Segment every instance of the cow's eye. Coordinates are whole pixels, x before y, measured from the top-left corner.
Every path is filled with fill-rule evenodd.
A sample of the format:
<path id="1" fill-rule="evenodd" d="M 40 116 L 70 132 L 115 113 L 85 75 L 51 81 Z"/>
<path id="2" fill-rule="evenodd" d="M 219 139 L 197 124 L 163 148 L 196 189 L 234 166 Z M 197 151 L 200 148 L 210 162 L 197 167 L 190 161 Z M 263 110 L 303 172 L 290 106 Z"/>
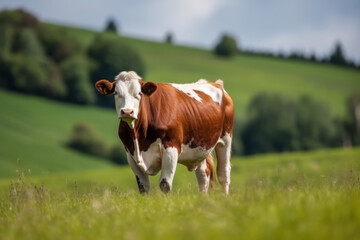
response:
<path id="1" fill-rule="evenodd" d="M 139 92 L 139 96 L 142 96 L 142 92 Z"/>

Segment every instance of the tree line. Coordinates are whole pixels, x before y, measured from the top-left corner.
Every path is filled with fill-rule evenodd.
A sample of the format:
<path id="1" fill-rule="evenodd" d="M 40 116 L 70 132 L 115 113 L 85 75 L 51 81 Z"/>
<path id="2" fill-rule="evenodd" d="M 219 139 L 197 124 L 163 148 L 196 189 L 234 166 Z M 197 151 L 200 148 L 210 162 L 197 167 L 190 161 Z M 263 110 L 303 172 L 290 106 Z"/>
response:
<path id="1" fill-rule="evenodd" d="M 95 81 L 101 78 L 113 79 L 120 71 L 132 69 L 141 75 L 145 76 L 145 66 L 139 53 L 125 43 L 120 41 L 112 32 L 116 32 L 115 26 L 110 24 L 107 28 L 107 33 L 99 33 L 88 46 L 84 46 L 82 42 L 76 38 L 65 28 L 57 28 L 44 24 L 40 24 L 39 20 L 29 12 L 20 9 L 18 10 L 5 10 L 0 13 L 0 87 L 11 90 L 48 97 L 54 99 L 79 104 L 95 104 L 103 106 L 113 107 L 114 103 L 107 98 L 98 98 L 93 88 Z"/>
<path id="2" fill-rule="evenodd" d="M 360 63 L 356 63 L 353 61 L 346 59 L 343 50 L 343 48 L 340 42 L 336 43 L 334 48 L 329 55 L 322 58 L 317 57 L 314 52 L 310 55 L 305 54 L 300 51 L 291 52 L 290 54 L 278 53 L 267 51 L 256 51 L 241 49 L 236 42 L 235 38 L 228 34 L 224 34 L 219 41 L 215 46 L 213 50 L 214 54 L 221 57 L 231 57 L 238 53 L 246 55 L 266 57 L 282 59 L 307 61 L 311 62 L 332 64 L 335 65 L 353 68 L 360 69 Z"/>
<path id="3" fill-rule="evenodd" d="M 308 96 L 303 96 L 297 100 L 291 98 L 283 95 L 266 93 L 260 93 L 252 98 L 247 108 L 247 119 L 244 123 L 237 119 L 235 123 L 233 139 L 233 155 L 248 155 L 261 153 L 278 152 L 303 151 L 323 148 L 342 147 L 360 146 L 360 94 L 355 94 L 349 97 L 346 103 L 347 112 L 345 116 L 340 118 L 333 115 L 330 110 L 325 104 L 315 100 Z"/>

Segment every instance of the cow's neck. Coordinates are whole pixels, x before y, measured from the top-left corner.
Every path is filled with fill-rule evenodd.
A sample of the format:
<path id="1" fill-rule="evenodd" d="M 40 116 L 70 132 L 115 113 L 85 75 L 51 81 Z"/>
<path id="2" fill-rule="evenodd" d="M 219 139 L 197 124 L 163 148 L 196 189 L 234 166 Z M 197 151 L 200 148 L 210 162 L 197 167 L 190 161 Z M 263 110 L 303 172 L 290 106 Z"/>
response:
<path id="1" fill-rule="evenodd" d="M 148 170 L 144 162 L 141 152 L 146 150 L 152 142 L 154 136 L 147 136 L 148 127 L 149 125 L 149 121 L 151 118 L 151 111 L 147 111 L 151 108 L 150 104 L 149 97 L 145 96 L 140 100 L 140 107 L 138 117 L 136 121 L 135 119 L 135 124 L 134 128 L 130 128 L 127 122 L 121 121 L 119 127 L 119 136 L 126 147 L 128 151 L 137 165 L 145 172 Z"/>

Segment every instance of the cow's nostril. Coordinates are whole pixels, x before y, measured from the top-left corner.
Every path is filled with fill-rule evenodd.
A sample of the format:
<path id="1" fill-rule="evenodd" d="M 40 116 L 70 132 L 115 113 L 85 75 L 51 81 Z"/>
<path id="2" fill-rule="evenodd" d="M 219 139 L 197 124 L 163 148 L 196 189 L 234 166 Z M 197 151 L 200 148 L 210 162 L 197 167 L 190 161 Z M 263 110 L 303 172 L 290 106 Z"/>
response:
<path id="1" fill-rule="evenodd" d="M 121 114 L 124 115 L 132 116 L 134 112 L 134 110 L 130 109 L 121 109 Z"/>

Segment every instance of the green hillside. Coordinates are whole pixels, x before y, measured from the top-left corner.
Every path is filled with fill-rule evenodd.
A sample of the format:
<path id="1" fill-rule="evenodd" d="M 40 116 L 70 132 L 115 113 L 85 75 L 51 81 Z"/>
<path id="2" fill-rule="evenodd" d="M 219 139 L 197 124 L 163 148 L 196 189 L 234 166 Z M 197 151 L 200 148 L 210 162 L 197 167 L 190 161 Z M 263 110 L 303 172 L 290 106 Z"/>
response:
<path id="1" fill-rule="evenodd" d="M 103 137 L 110 143 L 120 142 L 117 138 L 117 119 L 114 115 L 113 111 L 90 107 L 67 104 L 45 100 L 41 98 L 8 92 L 0 90 L 0 107 L 1 111 L 0 124 L 0 177 L 13 177 L 17 175 L 16 170 L 21 170 L 30 169 L 33 174 L 42 174 L 62 171 L 85 170 L 91 168 L 102 168 L 111 166 L 105 160 L 82 154 L 65 147 L 65 144 L 75 123 L 80 122 L 88 122 L 101 132 Z"/>
<path id="2" fill-rule="evenodd" d="M 211 51 L 207 50 L 154 42 L 109 34 L 108 37 L 112 37 L 129 44 L 138 51 L 144 60 L 147 71 L 145 79 L 160 82 L 192 82 L 201 78 L 205 78 L 213 81 L 220 78 L 224 80 L 226 89 L 234 99 L 238 118 L 246 119 L 245 110 L 248 102 L 256 93 L 265 91 L 285 94 L 296 98 L 305 94 L 310 96 L 329 105 L 334 113 L 340 115 L 344 114 L 345 106 L 345 99 L 351 94 L 360 91 L 360 71 L 336 66 L 296 61 L 288 61 L 255 56 L 239 55 L 232 59 L 225 59 L 214 56 Z M 96 33 L 88 30 L 49 25 L 57 29 L 65 29 L 82 42 L 83 51 L 95 37 Z"/>

